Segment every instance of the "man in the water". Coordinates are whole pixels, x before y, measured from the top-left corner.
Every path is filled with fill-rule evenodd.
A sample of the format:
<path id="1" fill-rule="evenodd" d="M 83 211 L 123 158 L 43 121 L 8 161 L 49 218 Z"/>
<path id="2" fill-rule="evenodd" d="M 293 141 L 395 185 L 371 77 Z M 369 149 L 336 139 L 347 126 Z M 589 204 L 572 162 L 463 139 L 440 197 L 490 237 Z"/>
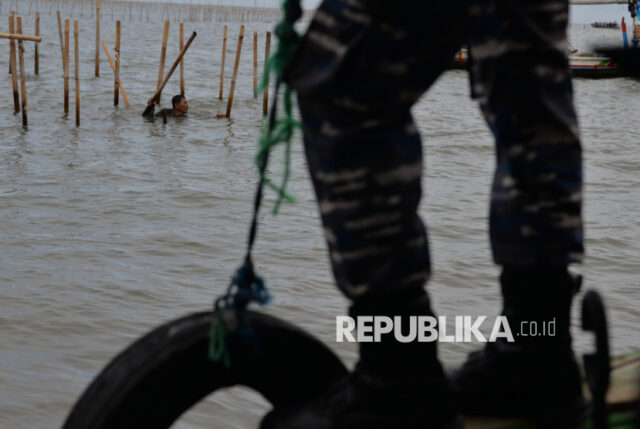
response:
<path id="1" fill-rule="evenodd" d="M 186 116 L 189 107 L 188 103 L 186 99 L 183 95 L 175 95 L 172 99 L 172 109 L 167 108 L 163 109 L 155 114 L 155 106 L 157 102 L 153 98 L 148 101 L 148 105 L 142 115 L 147 118 L 162 117 L 166 113 L 168 117 L 182 117 Z"/>

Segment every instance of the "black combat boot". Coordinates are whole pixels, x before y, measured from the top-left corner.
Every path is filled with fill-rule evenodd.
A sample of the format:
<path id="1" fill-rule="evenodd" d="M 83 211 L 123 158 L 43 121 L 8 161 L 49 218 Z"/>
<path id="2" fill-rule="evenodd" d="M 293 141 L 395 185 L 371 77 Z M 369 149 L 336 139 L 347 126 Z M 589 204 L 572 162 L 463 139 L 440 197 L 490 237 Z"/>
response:
<path id="1" fill-rule="evenodd" d="M 583 419 L 588 410 L 588 403 L 582 393 L 581 372 L 571 347 L 570 324 L 570 309 L 573 296 L 579 288 L 580 278 L 574 278 L 565 268 L 558 270 L 542 270 L 505 267 L 500 278 L 503 298 L 503 314 L 507 319 L 514 338 L 514 343 L 502 338 L 498 342 L 490 343 L 482 350 L 471 354 L 464 365 L 450 374 L 455 396 L 462 413 L 472 415 L 515 417 L 532 420 L 544 427 L 567 428 Z"/>
<path id="2" fill-rule="evenodd" d="M 299 409 L 274 409 L 262 420 L 261 429 L 387 429 L 393 428 L 416 429 L 462 428 L 457 419 L 450 387 L 436 355 L 436 342 L 419 342 L 399 343 L 391 333 L 382 336 L 382 342 L 360 342 L 360 359 L 354 371 L 311 403 Z M 421 290 L 419 296 L 401 303 L 386 301 L 373 304 L 359 302 L 351 307 L 350 315 L 354 317 L 367 315 L 378 316 L 401 316 L 404 335 L 409 332 L 409 316 L 433 316 L 426 293 Z M 321 367 L 309 370 L 322 371 Z"/>

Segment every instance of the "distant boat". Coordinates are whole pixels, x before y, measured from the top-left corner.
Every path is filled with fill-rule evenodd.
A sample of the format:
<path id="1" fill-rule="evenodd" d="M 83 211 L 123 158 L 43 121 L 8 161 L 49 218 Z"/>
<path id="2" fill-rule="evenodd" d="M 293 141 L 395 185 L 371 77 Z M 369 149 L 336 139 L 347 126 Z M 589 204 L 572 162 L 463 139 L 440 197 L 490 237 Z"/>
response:
<path id="1" fill-rule="evenodd" d="M 588 54 L 582 55 L 570 55 L 569 57 L 570 67 L 573 72 L 574 76 L 579 77 L 597 78 L 606 77 L 616 77 L 626 75 L 627 71 L 621 68 L 619 64 L 610 58 Z"/>
<path id="2" fill-rule="evenodd" d="M 607 29 L 619 29 L 620 27 L 618 23 L 619 22 L 612 21 L 614 22 L 595 22 L 590 25 L 594 28 Z"/>
<path id="3" fill-rule="evenodd" d="M 605 78 L 623 76 L 629 74 L 614 61 L 610 58 L 588 54 L 581 54 L 579 55 L 570 55 L 569 58 L 570 67 L 575 77 L 596 78 Z M 455 69 L 466 69 L 468 66 L 468 52 L 467 48 L 463 48 L 455 54 L 450 68 Z"/>

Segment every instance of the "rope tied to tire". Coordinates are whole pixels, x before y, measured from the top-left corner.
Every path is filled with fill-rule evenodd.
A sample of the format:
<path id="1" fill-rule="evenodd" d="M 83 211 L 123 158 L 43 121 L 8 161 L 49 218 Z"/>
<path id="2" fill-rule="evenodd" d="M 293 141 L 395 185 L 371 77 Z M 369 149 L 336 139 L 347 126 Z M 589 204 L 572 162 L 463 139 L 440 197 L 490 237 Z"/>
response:
<path id="1" fill-rule="evenodd" d="M 210 328 L 209 355 L 210 359 L 216 362 L 222 361 L 226 368 L 230 367 L 230 358 L 226 342 L 227 333 L 232 333 L 248 345 L 257 348 L 251 327 L 242 322 L 242 318 L 237 317 L 237 312 L 243 311 L 251 302 L 256 302 L 261 305 L 266 305 L 270 300 L 270 295 L 266 288 L 263 278 L 255 274 L 250 256 L 236 272 L 225 294 L 214 301 L 214 317 Z"/>
<path id="2" fill-rule="evenodd" d="M 216 363 L 222 361 L 226 368 L 231 366 L 227 337 L 233 335 L 257 350 L 259 348 L 252 328 L 244 320 L 241 314 L 252 301 L 262 305 L 268 304 L 270 297 L 264 279 L 256 274 L 251 254 L 257 233 L 257 221 L 265 184 L 279 194 L 273 211 L 276 215 L 283 199 L 293 203 L 293 198 L 286 193 L 285 188 L 289 177 L 290 167 L 291 139 L 296 128 L 300 128 L 301 124 L 293 118 L 293 91 L 282 82 L 284 70 L 297 46 L 300 36 L 293 27 L 302 14 L 300 0 L 284 0 L 282 5 L 283 19 L 277 26 L 278 45 L 275 54 L 268 60 L 262 84 L 261 91 L 269 85 L 269 70 L 274 70 L 276 77 L 275 95 L 266 124 L 261 135 L 255 160 L 259 173 L 259 180 L 255 194 L 252 219 L 249 232 L 245 261 L 232 278 L 225 294 L 217 298 L 214 303 L 212 322 L 209 335 L 209 358 Z M 285 143 L 285 165 L 282 183 L 279 187 L 266 177 L 266 173 L 270 152 L 277 144 Z M 285 87 L 283 96 L 284 112 L 283 117 L 278 117 L 278 102 L 281 86 Z"/>

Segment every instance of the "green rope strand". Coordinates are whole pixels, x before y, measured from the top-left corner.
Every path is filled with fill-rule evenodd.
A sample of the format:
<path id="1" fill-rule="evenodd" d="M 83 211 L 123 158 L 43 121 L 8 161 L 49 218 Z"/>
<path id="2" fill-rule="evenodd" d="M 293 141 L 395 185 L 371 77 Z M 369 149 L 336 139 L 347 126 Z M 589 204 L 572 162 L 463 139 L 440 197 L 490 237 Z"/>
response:
<path id="1" fill-rule="evenodd" d="M 273 210 L 273 214 L 277 214 L 282 201 L 295 202 L 295 198 L 286 192 L 286 186 L 288 182 L 290 174 L 291 148 L 293 132 L 298 128 L 301 128 L 301 123 L 292 118 L 292 90 L 287 87 L 284 91 L 284 116 L 276 118 L 273 130 L 269 133 L 267 124 L 264 125 L 263 132 L 259 142 L 259 146 L 255 161 L 259 168 L 264 165 L 264 159 L 274 146 L 283 143 L 285 147 L 284 169 L 282 177 L 282 181 L 280 185 L 274 184 L 272 180 L 266 177 L 266 171 L 260 171 L 261 178 L 268 187 L 276 192 L 278 197 Z"/>
<path id="2" fill-rule="evenodd" d="M 226 344 L 226 332 L 222 315 L 223 310 L 217 309 L 214 312 L 214 320 L 211 324 L 209 336 L 210 339 L 209 344 L 209 358 L 216 363 L 222 361 L 226 368 L 230 368 L 230 359 L 228 350 Z"/>
<path id="3" fill-rule="evenodd" d="M 276 118 L 270 132 L 268 123 L 264 124 L 257 151 L 255 162 L 258 167 L 261 179 L 268 187 L 277 193 L 277 199 L 272 213 L 276 215 L 282 202 L 295 202 L 295 198 L 286 192 L 286 186 L 290 177 L 291 141 L 294 131 L 301 128 L 301 123 L 293 118 L 293 90 L 285 84 L 281 84 L 284 88 L 283 98 L 284 114 Z M 300 5 L 300 0 L 283 0 L 282 6 L 283 18 L 277 25 L 275 31 L 278 38 L 277 49 L 267 62 L 260 87 L 260 93 L 268 87 L 270 71 L 274 72 L 278 81 L 282 80 L 283 73 L 300 40 L 300 36 L 293 26 L 298 17 Z M 284 170 L 281 184 L 277 185 L 266 176 L 265 159 L 270 150 L 281 143 L 285 144 Z M 274 97 L 280 97 L 277 92 Z"/>

